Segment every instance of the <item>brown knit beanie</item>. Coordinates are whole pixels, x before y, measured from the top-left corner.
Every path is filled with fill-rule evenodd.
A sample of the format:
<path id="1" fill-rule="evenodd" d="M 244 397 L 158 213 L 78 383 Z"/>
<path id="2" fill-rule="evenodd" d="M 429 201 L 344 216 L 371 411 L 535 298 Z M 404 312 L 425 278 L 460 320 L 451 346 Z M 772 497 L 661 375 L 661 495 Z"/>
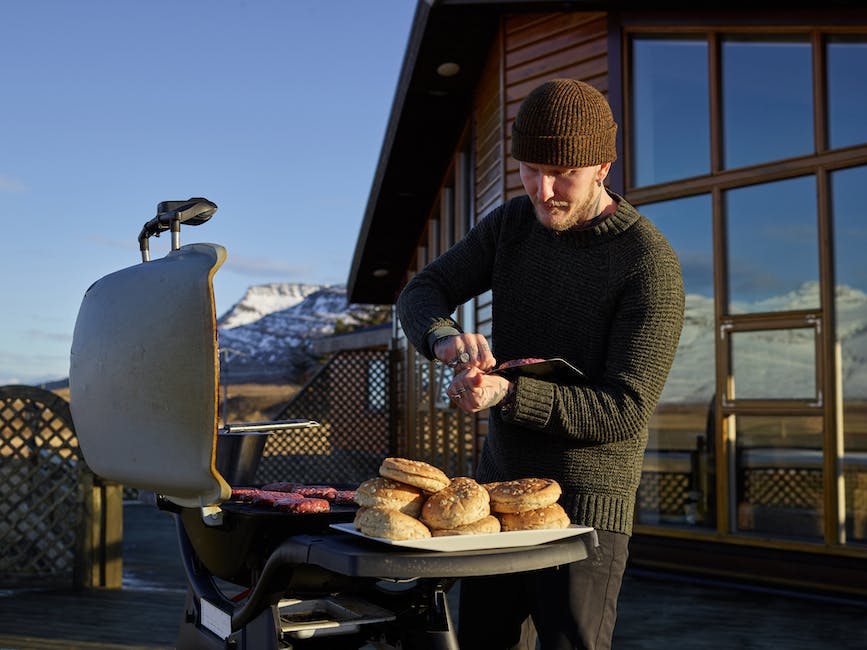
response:
<path id="1" fill-rule="evenodd" d="M 524 100 L 512 125 L 511 155 L 519 161 L 571 168 L 586 167 L 617 160 L 615 141 L 617 127 L 609 105 L 603 95 L 593 87 L 583 82 L 569 79 L 556 79 L 547 82 L 533 90 Z"/>

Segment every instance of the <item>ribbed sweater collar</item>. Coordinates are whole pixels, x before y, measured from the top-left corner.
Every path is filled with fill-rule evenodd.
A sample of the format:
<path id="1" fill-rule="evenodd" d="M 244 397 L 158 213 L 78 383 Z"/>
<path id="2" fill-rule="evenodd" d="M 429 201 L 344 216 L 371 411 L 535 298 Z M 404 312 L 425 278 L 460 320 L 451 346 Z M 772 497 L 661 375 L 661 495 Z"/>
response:
<path id="1" fill-rule="evenodd" d="M 630 228 L 640 217 L 638 211 L 622 197 L 609 190 L 609 194 L 619 203 L 615 212 L 590 227 L 575 229 L 560 233 L 556 236 L 564 240 L 572 241 L 577 245 L 587 246 L 601 244 L 621 234 Z"/>

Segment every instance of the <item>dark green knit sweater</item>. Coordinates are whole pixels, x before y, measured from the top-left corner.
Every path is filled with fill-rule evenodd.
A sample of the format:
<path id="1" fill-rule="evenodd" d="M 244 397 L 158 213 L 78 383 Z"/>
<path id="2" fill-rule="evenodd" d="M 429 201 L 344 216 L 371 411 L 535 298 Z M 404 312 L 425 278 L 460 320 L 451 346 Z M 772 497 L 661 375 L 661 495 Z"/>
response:
<path id="1" fill-rule="evenodd" d="M 563 357 L 585 373 L 588 381 L 575 385 L 564 385 L 522 376 L 517 383 L 515 407 L 506 420 L 498 407 L 491 409 L 490 425 L 476 477 L 482 482 L 528 477 L 551 477 L 563 486 L 562 503 L 573 522 L 631 535 L 636 495 L 648 433 L 647 428 L 674 358 L 683 323 L 684 295 L 681 271 L 676 254 L 657 228 L 620 197 L 616 212 L 593 227 L 557 234 L 539 225 L 527 196 L 513 199 L 484 217 L 465 238 L 414 276 L 398 299 L 398 315 L 409 341 L 427 357 L 432 358 L 427 339 L 436 328 L 457 327 L 449 315 L 461 304 L 486 291 L 492 290 L 492 348 L 498 362 L 514 359 Z"/>

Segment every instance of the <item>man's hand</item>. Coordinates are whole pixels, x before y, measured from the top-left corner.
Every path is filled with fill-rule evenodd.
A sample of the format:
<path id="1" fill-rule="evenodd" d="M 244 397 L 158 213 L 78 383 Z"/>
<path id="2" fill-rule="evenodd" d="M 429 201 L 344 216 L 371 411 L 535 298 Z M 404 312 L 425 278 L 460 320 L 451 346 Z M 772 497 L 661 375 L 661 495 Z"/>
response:
<path id="1" fill-rule="evenodd" d="M 513 388 L 510 381 L 498 375 L 490 375 L 475 367 L 468 367 L 458 373 L 448 387 L 447 392 L 452 402 L 467 413 L 474 413 L 491 407 L 501 402 L 506 396 L 510 388 Z"/>
<path id="2" fill-rule="evenodd" d="M 482 334 L 472 333 L 464 333 L 459 335 L 449 336 L 435 342 L 433 351 L 436 358 L 458 371 L 468 368 L 473 367 L 486 371 L 494 367 L 496 362 L 486 338 Z"/>

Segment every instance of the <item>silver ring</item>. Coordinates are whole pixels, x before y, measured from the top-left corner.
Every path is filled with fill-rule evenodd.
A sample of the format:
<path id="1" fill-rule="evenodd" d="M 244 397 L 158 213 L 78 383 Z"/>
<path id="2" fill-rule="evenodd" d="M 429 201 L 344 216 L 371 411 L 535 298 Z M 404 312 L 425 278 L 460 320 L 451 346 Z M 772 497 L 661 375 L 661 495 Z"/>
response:
<path id="1" fill-rule="evenodd" d="M 469 362 L 470 358 L 469 354 L 466 351 L 462 352 L 450 363 L 448 365 L 453 368 L 461 364 L 466 364 Z"/>
<path id="2" fill-rule="evenodd" d="M 454 400 L 461 399 L 461 398 L 463 394 L 467 389 L 463 388 L 454 393 L 454 394 L 450 395 L 451 399 L 456 399 Z"/>

